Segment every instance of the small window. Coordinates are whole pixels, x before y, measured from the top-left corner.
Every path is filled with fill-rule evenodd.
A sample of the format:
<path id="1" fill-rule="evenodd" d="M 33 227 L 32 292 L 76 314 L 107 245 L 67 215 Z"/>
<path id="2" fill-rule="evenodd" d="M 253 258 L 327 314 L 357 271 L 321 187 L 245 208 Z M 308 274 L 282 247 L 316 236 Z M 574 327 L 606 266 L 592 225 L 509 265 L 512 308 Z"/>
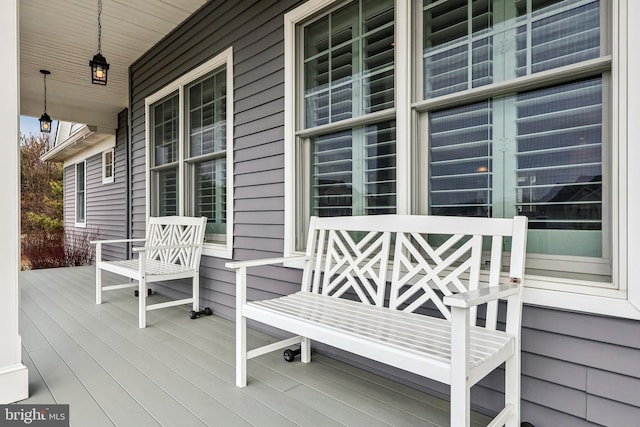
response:
<path id="1" fill-rule="evenodd" d="M 75 200 L 76 204 L 75 217 L 76 226 L 80 226 L 84 227 L 86 224 L 86 177 L 85 170 L 86 164 L 84 161 L 77 164 L 75 169 L 76 173 L 76 177 L 75 181 L 76 185 L 75 196 L 76 194 Z"/>
<path id="2" fill-rule="evenodd" d="M 110 149 L 110 150 L 103 152 L 102 159 L 102 183 L 105 184 L 114 182 L 114 149 Z"/>

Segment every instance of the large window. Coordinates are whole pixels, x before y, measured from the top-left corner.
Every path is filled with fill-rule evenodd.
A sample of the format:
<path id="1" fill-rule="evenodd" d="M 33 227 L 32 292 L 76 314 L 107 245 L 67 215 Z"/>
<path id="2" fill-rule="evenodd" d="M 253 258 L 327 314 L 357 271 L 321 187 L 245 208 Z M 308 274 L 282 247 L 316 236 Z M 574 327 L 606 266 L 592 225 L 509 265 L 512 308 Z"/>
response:
<path id="1" fill-rule="evenodd" d="M 82 227 L 86 225 L 86 162 L 83 161 L 76 164 L 75 169 L 75 218 L 76 226 L 80 226 Z"/>
<path id="2" fill-rule="evenodd" d="M 231 257 L 232 239 L 232 174 L 228 174 L 228 165 L 232 164 L 232 147 L 229 143 L 232 139 L 232 53 L 229 49 L 147 99 L 149 187 L 149 211 L 152 216 L 182 215 L 207 217 L 205 254 L 226 257 Z"/>
<path id="3" fill-rule="evenodd" d="M 303 250 L 306 224 L 310 215 L 330 216 L 387 213 L 455 215 L 493 217 L 528 216 L 528 286 L 615 297 L 627 286 L 618 280 L 616 253 L 624 250 L 620 211 L 616 210 L 620 182 L 627 179 L 616 167 L 625 140 L 613 124 L 625 122 L 616 112 L 622 105 L 615 73 L 617 46 L 625 36 L 615 38 L 617 18 L 627 6 L 604 0 L 358 0 L 346 1 L 310 0 L 285 16 L 285 77 L 288 90 L 285 102 L 285 146 L 288 154 L 286 168 L 285 253 Z"/>
<path id="4" fill-rule="evenodd" d="M 501 217 L 524 215 L 529 217 L 528 251 L 530 268 L 540 274 L 554 275 L 558 271 L 588 272 L 607 282 L 611 280 L 611 223 L 606 195 L 612 191 L 602 160 L 609 158 L 610 139 L 604 124 L 609 121 L 610 66 L 597 61 L 609 54 L 606 39 L 606 2 L 595 0 L 569 0 L 487 1 L 453 0 L 444 2 L 424 0 L 421 5 L 422 34 L 421 41 L 422 71 L 420 79 L 423 117 L 419 139 L 429 147 L 422 164 L 424 195 L 429 204 L 422 208 L 432 214 Z M 468 104 L 468 96 L 479 98 Z"/>
<path id="5" fill-rule="evenodd" d="M 310 21 L 299 29 L 299 37 L 304 40 L 304 53 L 298 65 L 300 70 L 303 108 L 298 117 L 298 129 L 304 132 L 299 149 L 306 154 L 299 173 L 309 177 L 300 189 L 304 197 L 304 211 L 316 216 L 333 216 L 396 213 L 396 140 L 394 113 L 395 95 L 394 34 L 394 2 L 390 0 L 358 0 Z"/>

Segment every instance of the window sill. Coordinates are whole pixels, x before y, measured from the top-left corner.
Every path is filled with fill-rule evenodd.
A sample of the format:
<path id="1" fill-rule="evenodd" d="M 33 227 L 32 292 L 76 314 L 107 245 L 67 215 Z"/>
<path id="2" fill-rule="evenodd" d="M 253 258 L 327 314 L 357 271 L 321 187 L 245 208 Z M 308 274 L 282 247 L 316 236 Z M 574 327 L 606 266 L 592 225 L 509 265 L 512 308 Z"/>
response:
<path id="1" fill-rule="evenodd" d="M 524 294 L 524 303 L 539 306 L 565 310 L 583 312 L 590 315 L 599 315 L 631 319 L 640 320 L 640 310 L 627 299 L 626 292 L 617 290 L 613 292 L 611 296 L 580 294 L 571 292 L 525 287 Z"/>
<path id="2" fill-rule="evenodd" d="M 205 243 L 203 247 L 202 255 L 207 256 L 220 258 L 227 259 L 232 259 L 232 250 L 231 246 L 223 244 Z"/>

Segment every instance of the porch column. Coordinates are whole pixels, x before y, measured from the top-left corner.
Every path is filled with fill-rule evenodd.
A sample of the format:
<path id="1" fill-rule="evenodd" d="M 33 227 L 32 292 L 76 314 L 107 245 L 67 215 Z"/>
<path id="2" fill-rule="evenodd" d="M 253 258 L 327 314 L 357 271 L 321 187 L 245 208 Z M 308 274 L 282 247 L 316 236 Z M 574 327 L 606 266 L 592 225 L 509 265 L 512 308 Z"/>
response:
<path id="1" fill-rule="evenodd" d="M 20 261 L 20 182 L 19 159 L 19 55 L 18 0 L 1 0 L 0 5 L 0 95 L 0 151 L 0 182 L 2 186 L 2 203 L 0 203 L 0 404 L 15 402 L 28 397 L 28 371 L 21 361 L 21 338 L 18 330 L 19 298 L 18 277 Z"/>

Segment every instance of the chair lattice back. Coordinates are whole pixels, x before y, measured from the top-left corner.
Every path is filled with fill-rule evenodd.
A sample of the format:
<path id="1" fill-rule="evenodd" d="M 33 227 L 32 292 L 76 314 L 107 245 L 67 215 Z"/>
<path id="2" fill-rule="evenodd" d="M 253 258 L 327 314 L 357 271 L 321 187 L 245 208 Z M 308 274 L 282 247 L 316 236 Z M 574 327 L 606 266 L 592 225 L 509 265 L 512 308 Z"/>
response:
<path id="1" fill-rule="evenodd" d="M 147 251 L 147 259 L 151 259 L 174 264 L 178 264 L 193 268 L 198 268 L 200 260 L 206 224 L 206 218 L 178 217 L 161 217 L 157 218 L 150 218 L 147 234 L 146 246 L 155 247 L 189 245 L 189 247 L 177 248 L 161 248 Z"/>

